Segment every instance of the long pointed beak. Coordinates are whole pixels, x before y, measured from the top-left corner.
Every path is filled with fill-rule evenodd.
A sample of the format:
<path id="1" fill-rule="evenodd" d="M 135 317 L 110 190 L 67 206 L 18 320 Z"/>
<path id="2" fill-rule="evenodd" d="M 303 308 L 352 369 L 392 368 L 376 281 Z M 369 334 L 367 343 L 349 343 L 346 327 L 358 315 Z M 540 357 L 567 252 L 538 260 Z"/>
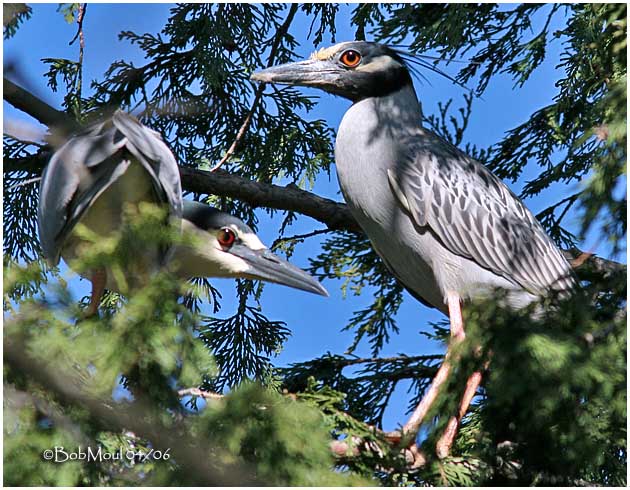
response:
<path id="1" fill-rule="evenodd" d="M 334 82 L 339 74 L 334 65 L 327 61 L 309 59 L 304 61 L 295 62 L 272 67 L 256 72 L 250 76 L 250 80 L 268 83 L 274 83 L 305 86 L 318 87 L 326 86 Z"/>
<path id="2" fill-rule="evenodd" d="M 267 249 L 253 250 L 242 244 L 237 244 L 230 249 L 230 253 L 239 257 L 248 263 L 250 269 L 244 272 L 245 276 L 252 279 L 257 279 L 280 284 L 324 296 L 330 296 L 325 288 L 316 280 L 306 272 L 275 255 Z"/>

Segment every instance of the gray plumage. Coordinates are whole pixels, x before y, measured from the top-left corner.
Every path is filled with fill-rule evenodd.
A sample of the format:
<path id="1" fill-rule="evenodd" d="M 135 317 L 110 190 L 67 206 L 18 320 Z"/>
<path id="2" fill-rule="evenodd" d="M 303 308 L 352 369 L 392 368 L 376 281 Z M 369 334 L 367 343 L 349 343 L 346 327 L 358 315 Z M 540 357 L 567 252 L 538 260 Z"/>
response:
<path id="1" fill-rule="evenodd" d="M 77 223 L 88 218 L 87 212 L 106 214 L 109 218 L 107 223 L 98 223 L 92 227 L 105 234 L 120 225 L 123 203 L 147 201 L 168 205 L 172 216 L 180 219 L 182 215 L 182 196 L 180 179 L 177 164 L 174 157 L 158 133 L 142 125 L 135 118 L 117 110 L 110 119 L 93 125 L 69 140 L 53 155 L 42 177 L 38 214 L 39 236 L 44 255 L 53 265 L 57 263 Z M 166 258 L 167 250 L 158 251 L 162 263 Z M 96 201 L 103 205 L 94 207 Z"/>
<path id="2" fill-rule="evenodd" d="M 253 75 L 254 80 L 318 87 L 353 101 L 339 127 L 335 148 L 336 166 L 342 192 L 351 211 L 388 267 L 417 298 L 447 313 L 447 296 L 452 293 L 463 299 L 478 297 L 497 287 L 509 290 L 508 303 L 515 307 L 524 306 L 552 289 L 563 290 L 573 287 L 574 281 L 570 266 L 532 214 L 505 184 L 479 163 L 430 131 L 421 127 L 422 111 L 411 82 L 408 64 L 399 52 L 375 43 L 347 42 L 316 52 L 310 60 L 269 68 Z M 352 61 L 359 55 L 362 62 L 350 67 L 342 59 L 350 51 Z"/>
<path id="3" fill-rule="evenodd" d="M 482 165 L 455 148 L 445 145 L 431 132 L 419 129 L 417 133 L 401 141 L 405 147 L 405 157 L 397 167 L 392 166 L 387 172 L 391 188 L 401 204 L 419 227 L 428 227 L 447 249 L 458 255 L 471 259 L 481 266 L 518 284 L 524 289 L 535 294 L 543 294 L 548 288 L 565 289 L 572 285 L 566 261 L 529 210 L 502 182 Z"/>
<path id="4" fill-rule="evenodd" d="M 128 287 L 136 288 L 144 285 L 152 273 L 165 267 L 179 277 L 241 277 L 273 282 L 321 295 L 327 295 L 326 290 L 310 275 L 270 252 L 247 225 L 237 218 L 204 204 L 183 200 L 178 166 L 173 155 L 157 133 L 142 125 L 134 118 L 118 110 L 110 119 L 93 125 L 70 139 L 54 154 L 42 177 L 38 215 L 40 240 L 45 257 L 54 265 L 58 263 L 61 255 L 70 266 L 82 247 L 89 247 L 92 242 L 83 239 L 75 230 L 79 222 L 98 237 L 108 238 L 125 227 L 125 207 L 139 207 L 142 202 L 168 206 L 170 222 L 187 234 L 194 244 L 179 243 L 168 247 L 154 243 L 130 243 L 126 253 L 124 279 Z M 93 287 L 90 311 L 94 314 L 104 288 L 121 291 L 120 276 L 109 267 L 82 272 L 91 279 Z"/>

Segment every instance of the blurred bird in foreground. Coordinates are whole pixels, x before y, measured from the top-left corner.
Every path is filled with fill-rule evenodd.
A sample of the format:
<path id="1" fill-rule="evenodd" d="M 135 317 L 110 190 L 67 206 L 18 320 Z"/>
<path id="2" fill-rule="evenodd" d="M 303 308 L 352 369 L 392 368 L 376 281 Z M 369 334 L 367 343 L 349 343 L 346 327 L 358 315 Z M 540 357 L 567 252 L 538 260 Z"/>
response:
<path id="1" fill-rule="evenodd" d="M 124 279 L 128 286 L 137 287 L 145 283 L 151 274 L 166 267 L 179 277 L 225 277 L 257 279 L 281 284 L 326 296 L 326 290 L 307 273 L 270 252 L 248 226 L 237 218 L 204 204 L 183 200 L 179 171 L 175 158 L 158 133 L 143 125 L 133 117 L 117 110 L 111 118 L 92 125 L 70 139 L 54 153 L 42 176 L 38 214 L 39 235 L 44 257 L 55 266 L 62 256 L 69 265 L 78 257 L 81 247 L 89 247 L 95 242 L 86 239 L 77 229 L 79 224 L 93 236 L 107 238 L 127 227 L 129 212 L 140 212 L 143 205 L 150 204 L 167 209 L 167 218 L 162 224 L 196 237 L 195 246 L 153 242 L 128 244 L 132 249 L 124 273 Z M 93 286 L 88 315 L 95 313 L 105 288 L 118 291 L 122 288 L 113 270 L 108 267 L 96 267 L 87 274 Z"/>

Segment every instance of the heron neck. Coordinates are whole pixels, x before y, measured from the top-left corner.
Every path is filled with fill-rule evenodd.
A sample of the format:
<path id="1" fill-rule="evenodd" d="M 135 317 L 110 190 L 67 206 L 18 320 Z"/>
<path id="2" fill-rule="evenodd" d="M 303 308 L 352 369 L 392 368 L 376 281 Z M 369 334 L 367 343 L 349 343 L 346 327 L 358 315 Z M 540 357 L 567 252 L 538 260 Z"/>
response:
<path id="1" fill-rule="evenodd" d="M 387 95 L 367 99 L 364 101 L 369 103 L 377 114 L 379 119 L 390 124 L 395 121 L 399 127 L 416 127 L 420 125 L 422 120 L 422 108 L 412 84 L 406 84 L 398 90 Z"/>

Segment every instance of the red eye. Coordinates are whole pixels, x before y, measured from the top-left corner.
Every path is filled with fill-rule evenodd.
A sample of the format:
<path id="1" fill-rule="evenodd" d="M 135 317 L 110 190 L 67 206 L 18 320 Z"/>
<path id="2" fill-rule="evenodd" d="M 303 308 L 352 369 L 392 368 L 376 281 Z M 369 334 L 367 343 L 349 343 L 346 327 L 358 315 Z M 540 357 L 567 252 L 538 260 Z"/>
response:
<path id="1" fill-rule="evenodd" d="M 225 248 L 230 248 L 233 244 L 236 238 L 235 232 L 228 228 L 223 228 L 219 231 L 217 239 L 220 245 Z"/>
<path id="2" fill-rule="evenodd" d="M 346 66 L 352 68 L 357 66 L 361 61 L 362 57 L 357 51 L 353 50 L 348 50 L 341 54 L 340 61 Z"/>

